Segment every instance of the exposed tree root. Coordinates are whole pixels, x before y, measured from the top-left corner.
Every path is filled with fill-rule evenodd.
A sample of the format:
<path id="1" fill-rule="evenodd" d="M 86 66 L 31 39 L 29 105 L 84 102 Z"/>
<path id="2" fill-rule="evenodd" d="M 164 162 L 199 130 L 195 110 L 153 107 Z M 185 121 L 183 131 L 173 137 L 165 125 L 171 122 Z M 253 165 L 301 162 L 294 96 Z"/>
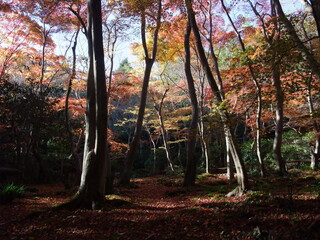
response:
<path id="1" fill-rule="evenodd" d="M 246 193 L 246 190 L 242 189 L 241 187 L 237 186 L 237 187 L 226 195 L 226 197 L 242 196 L 242 195 Z"/>
<path id="2" fill-rule="evenodd" d="M 55 210 L 64 209 L 72 210 L 77 209 L 84 209 L 99 210 L 104 208 L 105 204 L 105 199 L 93 200 L 84 200 L 84 196 L 78 193 L 76 193 L 72 199 L 66 202 L 53 206 L 52 209 L 57 209 Z"/>

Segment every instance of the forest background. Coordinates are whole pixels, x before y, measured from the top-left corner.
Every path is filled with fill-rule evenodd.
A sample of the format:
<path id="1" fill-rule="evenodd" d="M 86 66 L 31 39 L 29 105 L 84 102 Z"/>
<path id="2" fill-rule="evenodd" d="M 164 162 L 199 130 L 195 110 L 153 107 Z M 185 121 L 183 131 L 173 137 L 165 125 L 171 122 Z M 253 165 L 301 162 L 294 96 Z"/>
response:
<path id="1" fill-rule="evenodd" d="M 318 123 L 319 95 L 319 18 L 314 1 L 297 1 L 298 11 L 280 1 L 195 1 L 192 7 L 190 1 L 102 1 L 102 19 L 105 61 L 106 93 L 106 114 L 102 117 L 108 127 L 107 174 L 110 182 L 117 177 L 120 183 L 127 184 L 130 178 L 162 173 L 184 173 L 184 186 L 194 185 L 197 173 L 215 173 L 225 167 L 229 178 L 237 177 L 238 187 L 231 194 L 241 194 L 249 188 L 247 182 L 250 177 L 265 176 L 276 172 L 285 176 L 292 164 L 310 162 L 312 170 L 317 168 L 320 148 L 320 139 Z M 87 5 L 84 1 L 23 1 L 2 0 L 0 4 L 1 10 L 1 66 L 0 70 L 1 88 L 1 140 L 1 166 L 4 172 L 16 170 L 26 183 L 48 183 L 60 179 L 68 187 L 78 183 L 88 152 L 84 151 L 89 125 L 85 115 L 88 102 L 87 75 L 91 59 L 80 53 L 79 36 L 89 40 Z M 130 62 L 126 58 L 116 67 L 116 46 L 128 40 L 133 32 L 139 32 L 141 40 L 131 44 L 132 54 L 136 56 L 136 63 Z M 58 35 L 69 39 L 64 55 L 58 55 L 56 49 L 60 42 L 54 43 L 54 37 Z"/>

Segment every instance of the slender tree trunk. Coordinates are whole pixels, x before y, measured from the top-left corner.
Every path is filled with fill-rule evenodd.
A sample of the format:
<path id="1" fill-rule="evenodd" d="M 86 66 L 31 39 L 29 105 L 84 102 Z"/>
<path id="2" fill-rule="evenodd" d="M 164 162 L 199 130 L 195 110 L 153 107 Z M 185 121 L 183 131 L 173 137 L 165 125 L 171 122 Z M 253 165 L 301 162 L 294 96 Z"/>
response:
<path id="1" fill-rule="evenodd" d="M 71 72 L 68 84 L 66 96 L 65 105 L 65 114 L 66 128 L 69 136 L 70 146 L 70 150 L 72 155 L 74 155 L 74 151 L 73 136 L 70 124 L 69 113 L 69 100 L 72 89 L 72 82 L 76 75 L 76 54 L 77 40 L 80 29 L 77 29 L 75 36 L 74 42 L 72 48 L 72 57 L 73 55 L 72 64 L 72 72 Z"/>
<path id="2" fill-rule="evenodd" d="M 202 149 L 202 154 L 204 155 L 205 161 L 205 165 L 206 173 L 208 174 L 210 172 L 209 165 L 209 161 L 208 144 L 205 137 L 204 128 L 203 118 L 201 117 L 200 116 L 199 127 L 199 132 L 200 138 Z"/>
<path id="3" fill-rule="evenodd" d="M 85 117 L 86 127 L 85 144 L 84 149 L 83 164 L 83 166 L 86 158 L 87 158 L 87 154 L 94 149 L 95 139 L 95 133 L 96 111 L 96 105 L 95 101 L 96 101 L 94 81 L 93 62 L 93 54 L 92 31 L 92 20 L 90 16 L 88 16 L 87 38 L 88 44 L 89 66 L 87 78 L 87 89 L 86 94 L 87 92 L 86 107 L 86 112 Z M 92 14 L 91 11 L 90 14 Z"/>
<path id="4" fill-rule="evenodd" d="M 285 159 L 283 159 L 281 150 L 282 146 L 283 126 L 283 104 L 284 98 L 282 89 L 281 85 L 280 74 L 280 69 L 273 56 L 274 62 L 273 60 L 272 74 L 273 84 L 275 89 L 276 95 L 276 123 L 275 136 L 273 146 L 273 155 L 278 164 L 279 169 L 279 173 L 281 176 L 285 175 L 287 171 L 286 168 L 286 163 Z"/>
<path id="5" fill-rule="evenodd" d="M 255 74 L 253 68 L 250 57 L 247 57 L 247 64 L 253 82 L 256 88 L 257 92 L 257 101 L 256 122 L 256 153 L 258 158 L 260 169 L 260 173 L 261 177 L 265 177 L 266 174 L 265 171 L 264 163 L 261 152 L 261 122 L 262 100 L 262 96 L 261 87 Z M 224 3 L 224 0 L 221 0 L 222 6 L 227 15 L 228 18 L 236 34 L 243 52 L 246 53 L 246 48 L 240 33 L 236 27 Z"/>
<path id="6" fill-rule="evenodd" d="M 268 42 L 272 51 L 271 63 L 272 71 L 272 79 L 275 91 L 276 97 L 276 110 L 275 108 L 276 116 L 276 123 L 275 136 L 273 146 L 273 155 L 278 164 L 280 177 L 281 176 L 285 175 L 287 172 L 285 159 L 283 159 L 281 150 L 282 146 L 283 126 L 283 121 L 284 117 L 283 112 L 283 108 L 284 96 L 281 84 L 280 73 L 280 66 L 277 57 L 278 52 L 277 48 L 277 44 L 280 38 L 280 30 L 278 24 L 279 23 L 275 23 L 274 33 L 275 33 L 274 37 L 271 40 L 269 37 Z M 275 0 L 271 0 L 271 16 L 276 17 L 278 13 L 278 15 L 283 22 L 283 18 L 284 14 L 281 7 L 279 1 Z M 279 15 L 283 15 L 282 17 Z"/>
<path id="7" fill-rule="evenodd" d="M 318 35 L 320 38 L 320 1 L 318 0 L 310 0 L 313 14 L 317 27 Z"/>
<path id="8" fill-rule="evenodd" d="M 114 52 L 116 43 L 118 39 L 117 33 L 117 29 L 115 27 L 115 37 L 111 44 L 111 50 L 109 45 L 111 40 L 111 36 L 110 38 L 111 33 L 109 31 L 108 42 L 108 56 L 110 60 L 110 68 L 108 78 L 108 86 L 106 100 L 106 116 L 107 114 L 106 122 L 106 126 L 108 129 L 109 117 L 109 105 L 110 97 L 112 86 L 112 82 L 114 63 Z M 110 194 L 113 193 L 113 179 L 111 165 L 111 160 L 107 161 L 106 170 L 106 193 Z M 109 146 L 107 143 L 106 150 L 108 154 L 109 152 Z M 107 155 L 108 157 L 109 159 L 109 155 Z"/>
<path id="9" fill-rule="evenodd" d="M 139 108 L 138 117 L 135 130 L 133 139 L 129 145 L 129 149 L 126 155 L 124 169 L 121 175 L 119 180 L 119 184 L 123 185 L 127 185 L 130 183 L 130 179 L 132 174 L 133 167 L 133 163 L 137 153 L 140 140 L 143 122 L 144 115 L 146 104 L 148 89 L 151 73 L 152 67 L 154 63 L 156 57 L 158 41 L 158 34 L 160 29 L 161 23 L 161 13 L 162 9 L 161 0 L 158 0 L 158 7 L 156 28 L 154 32 L 153 38 L 153 42 L 152 55 L 150 59 L 147 45 L 146 36 L 146 14 L 144 10 L 142 11 L 141 16 L 141 33 L 142 43 L 145 55 L 145 70 L 143 80 L 143 84 L 142 88 Z"/>
<path id="10" fill-rule="evenodd" d="M 165 150 L 168 163 L 170 167 L 171 171 L 174 171 L 173 162 L 172 155 L 171 157 L 170 149 L 167 138 L 167 133 L 164 124 L 162 114 L 162 107 L 160 107 L 160 113 L 159 111 L 157 112 L 160 125 L 161 132 L 163 140 Z"/>
<path id="11" fill-rule="evenodd" d="M 316 59 L 312 53 L 304 44 L 300 39 L 293 25 L 290 21 L 285 15 L 282 8 L 281 4 L 279 0 L 272 0 L 275 7 L 280 20 L 283 23 L 287 29 L 289 34 L 296 45 L 300 50 L 304 56 L 314 74 L 315 74 L 318 80 L 320 80 L 320 62 Z M 318 0 L 312 0 L 312 8 L 317 11 L 318 10 L 319 10 L 319 4 L 320 5 Z M 320 15 L 319 11 L 318 11 L 316 16 L 314 14 L 317 25 L 317 28 L 319 32 L 319 15 Z"/>
<path id="12" fill-rule="evenodd" d="M 73 164 L 75 164 L 77 179 L 78 180 L 80 179 L 81 173 L 81 169 L 79 156 L 77 155 L 76 148 L 78 146 L 75 146 L 73 138 L 74 137 L 72 131 L 70 124 L 69 113 L 69 100 L 72 89 L 72 82 L 76 75 L 76 52 L 77 42 L 78 36 L 80 29 L 78 28 L 75 34 L 75 37 L 74 42 L 72 48 L 72 57 L 73 55 L 72 64 L 72 71 L 70 75 L 66 96 L 65 107 L 65 113 L 66 129 L 68 133 L 69 136 L 70 148 L 71 155 L 67 158 L 72 161 Z M 67 177 L 69 173 L 65 173 L 63 165 L 65 160 L 63 160 L 61 170 L 62 174 L 67 174 Z M 79 138 L 79 142 L 80 141 L 82 137 L 80 134 Z M 66 180 L 69 187 L 68 179 L 68 177 Z"/>
<path id="13" fill-rule="evenodd" d="M 208 140 L 210 137 L 207 133 L 205 137 L 204 113 L 205 115 L 204 104 L 204 97 L 205 88 L 204 83 L 205 79 L 201 78 L 200 79 L 200 88 L 199 101 L 198 99 L 199 105 L 199 111 L 200 111 L 198 124 L 200 139 L 201 144 L 202 148 L 202 153 L 205 159 L 205 167 L 207 175 L 210 171 L 209 160 L 209 151 Z"/>
<path id="14" fill-rule="evenodd" d="M 153 174 L 157 173 L 156 172 L 156 159 L 157 161 L 156 154 L 156 144 L 152 137 L 150 130 L 146 127 L 147 131 L 149 135 L 150 140 L 152 144 L 153 150 Z"/>
<path id="15" fill-rule="evenodd" d="M 41 68 L 41 73 L 39 82 L 40 86 L 40 91 L 39 89 L 40 95 L 41 97 L 43 93 L 43 84 L 45 69 L 45 50 L 47 42 L 47 37 L 46 26 L 45 28 L 46 23 L 44 23 L 42 35 L 43 39 L 42 44 L 42 51 Z"/>
<path id="16" fill-rule="evenodd" d="M 174 171 L 173 162 L 173 160 L 170 152 L 170 148 L 168 142 L 168 135 L 166 130 L 165 127 L 163 119 L 163 111 L 162 113 L 163 108 L 163 104 L 168 91 L 170 90 L 166 88 L 165 92 L 164 92 L 159 105 L 157 106 L 156 100 L 154 99 L 153 98 L 154 103 L 154 107 L 157 113 L 160 126 L 161 133 L 165 150 L 168 163 L 172 171 Z"/>
<path id="17" fill-rule="evenodd" d="M 141 135 L 143 121 L 146 103 L 148 88 L 151 72 L 152 66 L 154 62 L 150 59 L 146 59 L 146 65 L 145 72 L 143 80 L 143 87 L 142 87 L 140 103 L 137 122 L 136 121 L 136 126 L 133 138 L 129 146 L 129 149 L 126 155 L 125 164 L 124 169 L 120 177 L 119 182 L 120 184 L 124 185 L 128 185 L 130 182 L 131 174 L 132 176 L 133 164 L 134 160 L 138 151 L 139 144 Z"/>
<path id="18" fill-rule="evenodd" d="M 309 114 L 313 124 L 313 128 L 316 135 L 316 137 L 314 147 L 311 143 L 311 163 L 310 167 L 314 170 L 318 168 L 320 152 L 320 130 L 319 125 L 316 119 L 314 119 L 314 116 L 315 112 L 311 89 L 312 75 L 311 75 L 307 83 L 307 94 L 309 109 Z"/>
<path id="19" fill-rule="evenodd" d="M 187 187 L 195 185 L 197 165 L 196 167 L 195 149 L 197 132 L 198 114 L 198 104 L 195 87 L 194 85 L 194 81 L 191 70 L 191 61 L 190 44 L 190 40 L 191 28 L 190 19 L 188 19 L 186 28 L 184 41 L 185 55 L 185 72 L 188 85 L 189 94 L 191 102 L 192 110 L 192 117 L 189 129 L 188 139 L 187 154 L 187 160 L 183 186 Z"/>
<path id="20" fill-rule="evenodd" d="M 235 190 L 231 192 L 228 196 L 235 195 L 240 195 L 247 191 L 248 187 L 248 179 L 243 160 L 240 156 L 239 151 L 236 146 L 235 142 L 232 135 L 230 127 L 228 125 L 228 116 L 224 109 L 219 111 L 219 115 L 224 126 L 224 133 L 226 138 L 229 143 L 231 155 L 236 166 L 238 186 Z M 219 89 L 216 83 L 212 73 L 202 44 L 201 39 L 200 33 L 197 25 L 194 12 L 192 6 L 192 0 L 185 0 L 188 16 L 190 18 L 191 24 L 196 41 L 197 48 L 201 62 L 203 68 L 206 74 L 207 79 L 215 97 L 216 103 L 220 106 L 223 102 Z"/>

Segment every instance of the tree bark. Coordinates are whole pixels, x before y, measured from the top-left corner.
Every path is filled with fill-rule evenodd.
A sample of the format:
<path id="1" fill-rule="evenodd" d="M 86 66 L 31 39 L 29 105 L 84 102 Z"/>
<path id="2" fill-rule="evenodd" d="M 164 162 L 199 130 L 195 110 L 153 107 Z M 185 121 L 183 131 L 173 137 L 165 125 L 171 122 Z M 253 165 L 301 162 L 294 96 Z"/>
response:
<path id="1" fill-rule="evenodd" d="M 170 148 L 168 142 L 168 138 L 163 119 L 163 117 L 162 113 L 164 100 L 169 90 L 168 87 L 163 94 L 159 105 L 158 107 L 155 99 L 153 99 L 154 103 L 154 107 L 157 113 L 160 126 L 161 133 L 165 150 L 168 163 L 171 170 L 172 171 L 174 171 L 173 160 L 170 152 Z"/>
<path id="2" fill-rule="evenodd" d="M 75 164 L 76 173 L 77 177 L 77 181 L 80 178 L 81 174 L 81 167 L 80 162 L 81 162 L 76 150 L 77 146 L 75 146 L 73 138 L 74 137 L 72 131 L 70 124 L 69 113 L 69 100 L 72 89 L 72 87 L 73 81 L 76 75 L 76 51 L 78 35 L 80 30 L 80 28 L 79 27 L 75 33 L 75 35 L 74 42 L 72 48 L 72 70 L 69 79 L 66 96 L 65 105 L 65 114 L 66 128 L 69 138 L 70 146 L 70 150 L 71 154 L 69 155 L 68 160 L 72 160 L 72 164 Z M 62 174 L 65 174 L 63 169 L 65 169 L 63 167 L 65 160 L 63 160 L 62 165 Z M 81 141 L 82 137 L 82 133 L 79 137 L 79 141 Z"/>
<path id="3" fill-rule="evenodd" d="M 66 205 L 70 205 L 74 207 L 81 207 L 93 209 L 101 209 L 104 205 L 104 201 L 107 166 L 108 159 L 106 152 L 107 131 L 106 124 L 107 113 L 106 98 L 106 84 L 104 62 L 104 57 L 102 33 L 101 1 L 88 0 L 88 44 L 90 64 L 88 73 L 87 98 L 86 128 L 87 130 L 86 134 L 85 151 L 83 163 L 83 168 L 80 186 L 77 193 L 71 201 Z"/>
<path id="4" fill-rule="evenodd" d="M 286 168 L 286 163 L 285 159 L 283 159 L 281 150 L 282 146 L 283 126 L 283 105 L 284 97 L 281 85 L 279 64 L 278 66 L 273 56 L 272 76 L 273 82 L 276 94 L 276 105 L 275 134 L 273 146 L 273 155 L 278 164 L 279 169 L 279 173 L 281 176 L 285 175 L 287 171 Z"/>
<path id="5" fill-rule="evenodd" d="M 284 95 L 282 89 L 280 75 L 280 68 L 279 63 L 277 59 L 278 50 L 277 49 L 277 43 L 280 37 L 280 32 L 279 27 L 275 21 L 275 26 L 272 32 L 272 34 L 268 34 L 267 27 L 264 21 L 264 19 L 253 5 L 251 1 L 248 1 L 255 15 L 260 19 L 265 39 L 272 51 L 271 64 L 272 80 L 275 91 L 276 97 L 276 125 L 274 141 L 273 146 L 273 155 L 278 165 L 279 169 L 279 174 L 282 175 L 286 174 L 287 170 L 286 169 L 286 162 L 284 158 L 283 160 L 281 149 L 282 145 L 283 125 L 283 107 Z M 271 0 L 271 16 L 276 18 L 276 13 L 277 5 L 276 0 Z M 257 145 L 261 143 L 257 139 Z M 282 13 L 284 17 L 284 13 L 282 12 Z"/>
<path id="6" fill-rule="evenodd" d="M 161 24 L 161 13 L 162 9 L 161 0 L 158 0 L 158 5 L 156 29 L 155 29 L 153 37 L 153 42 L 152 55 L 153 56 L 149 57 L 149 53 L 147 45 L 146 36 L 146 15 L 145 10 L 142 11 L 141 16 L 141 33 L 142 43 L 145 55 L 145 70 L 143 80 L 143 84 L 141 94 L 138 116 L 135 129 L 134 136 L 129 146 L 129 149 L 126 155 L 124 169 L 121 175 L 119 180 L 119 184 L 123 185 L 127 185 L 130 183 L 130 179 L 132 174 L 133 167 L 133 163 L 137 153 L 141 135 L 142 128 L 147 96 L 152 67 L 154 63 L 156 57 L 158 41 L 158 35 Z"/>
<path id="7" fill-rule="evenodd" d="M 282 8 L 281 4 L 279 0 L 272 0 L 277 11 L 280 20 L 285 26 L 286 27 L 289 34 L 296 45 L 300 50 L 304 56 L 314 74 L 315 74 L 318 80 L 320 80 L 320 62 L 316 59 L 312 53 L 304 44 L 300 39 L 293 25 L 290 21 L 285 15 Z M 312 3 L 312 8 L 316 10 L 318 9 L 319 11 L 319 5 L 318 0 L 313 0 Z M 316 16 L 315 14 L 315 18 L 317 15 L 317 26 L 319 32 L 319 17 L 320 13 L 318 11 Z"/>
<path id="8" fill-rule="evenodd" d="M 255 74 L 253 68 L 251 61 L 251 59 L 247 56 L 247 64 L 253 82 L 256 88 L 257 94 L 257 101 L 256 122 L 256 154 L 258 158 L 260 169 L 260 173 L 261 177 L 265 177 L 266 175 L 263 158 L 262 159 L 261 148 L 261 122 L 262 100 L 262 96 L 261 87 Z M 236 34 L 243 52 L 246 53 L 246 48 L 240 33 L 236 27 L 224 3 L 224 0 L 221 0 L 222 6 L 227 15 L 228 18 Z"/>
<path id="9" fill-rule="evenodd" d="M 313 128 L 316 135 L 315 143 L 313 147 L 312 143 L 310 147 L 311 149 L 311 166 L 310 164 L 311 169 L 315 170 L 317 169 L 319 164 L 320 150 L 320 130 L 319 125 L 316 119 L 314 119 L 315 110 L 314 108 L 314 104 L 312 96 L 312 90 L 311 86 L 312 80 L 312 73 L 311 75 L 307 82 L 307 97 L 309 108 L 309 114 L 313 124 Z"/>
<path id="10" fill-rule="evenodd" d="M 229 194 L 229 196 L 234 194 L 239 195 L 243 194 L 248 188 L 248 179 L 243 160 L 240 156 L 239 152 L 237 148 L 231 132 L 231 130 L 228 124 L 228 114 L 226 113 L 226 109 L 222 109 L 224 110 L 219 110 L 219 114 L 224 127 L 224 132 L 225 136 L 228 140 L 230 147 L 230 151 L 234 162 L 236 167 L 238 185 L 237 189 Z M 198 52 L 201 62 L 201 64 L 206 74 L 207 79 L 215 97 L 216 102 L 219 107 L 223 104 L 223 100 L 220 92 L 216 82 L 211 71 L 202 43 L 200 33 L 196 21 L 194 12 L 192 6 L 192 0 L 185 0 L 185 3 L 187 10 L 188 17 L 190 20 L 192 28 L 196 41 L 197 48 Z"/>
<path id="11" fill-rule="evenodd" d="M 273 155 L 275 159 L 278 164 L 279 172 L 280 176 L 284 176 L 287 172 L 285 159 L 282 157 L 282 153 L 281 149 L 282 147 L 283 125 L 284 116 L 283 109 L 284 96 L 281 83 L 280 74 L 280 67 L 279 62 L 277 58 L 278 53 L 277 44 L 280 38 L 280 31 L 279 27 L 276 22 L 274 30 L 275 34 L 272 38 L 268 38 L 267 40 L 272 51 L 271 63 L 272 71 L 272 79 L 275 91 L 276 97 L 276 104 L 275 135 L 273 145 Z M 271 0 L 271 16 L 276 17 L 278 13 L 279 18 L 283 21 L 283 16 L 289 22 L 287 18 L 285 17 L 281 7 L 279 8 L 280 3 L 276 0 Z M 291 24 L 292 30 L 294 30 Z"/>
<path id="12" fill-rule="evenodd" d="M 185 55 L 185 72 L 188 85 L 188 89 L 191 102 L 192 110 L 192 117 L 191 122 L 189 128 L 188 140 L 187 151 L 187 160 L 183 186 L 187 187 L 195 185 L 196 175 L 196 164 L 197 162 L 195 156 L 195 149 L 197 133 L 198 113 L 198 104 L 195 87 L 194 85 L 194 81 L 191 70 L 191 61 L 190 44 L 190 40 L 191 28 L 190 19 L 188 19 L 186 28 L 184 41 Z"/>
<path id="13" fill-rule="evenodd" d="M 310 0 L 313 14 L 317 27 L 318 35 L 320 38 L 320 1 L 318 0 Z"/>

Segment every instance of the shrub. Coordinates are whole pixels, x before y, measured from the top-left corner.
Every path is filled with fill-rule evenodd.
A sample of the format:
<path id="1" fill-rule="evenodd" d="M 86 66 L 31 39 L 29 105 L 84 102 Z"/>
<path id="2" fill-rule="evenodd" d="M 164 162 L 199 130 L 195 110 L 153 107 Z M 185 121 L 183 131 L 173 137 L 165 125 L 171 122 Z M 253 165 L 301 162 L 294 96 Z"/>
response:
<path id="1" fill-rule="evenodd" d="M 10 184 L 8 184 L 0 188 L 0 203 L 3 204 L 8 204 L 10 203 L 16 198 L 22 197 L 25 191 L 24 186 L 20 185 L 15 185 L 12 183 Z"/>

